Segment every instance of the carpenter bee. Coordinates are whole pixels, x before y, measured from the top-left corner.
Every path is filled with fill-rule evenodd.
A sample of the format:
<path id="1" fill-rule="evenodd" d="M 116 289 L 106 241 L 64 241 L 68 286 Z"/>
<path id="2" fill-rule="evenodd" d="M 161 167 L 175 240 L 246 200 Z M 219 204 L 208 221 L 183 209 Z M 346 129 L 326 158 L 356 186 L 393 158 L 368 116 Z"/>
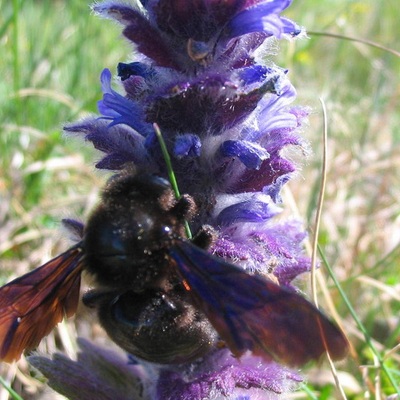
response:
<path id="1" fill-rule="evenodd" d="M 0 288 L 0 359 L 9 362 L 18 359 L 24 350 L 34 348 L 65 315 L 72 316 L 78 307 L 81 274 L 83 270 L 94 276 L 96 287 L 83 295 L 83 303 L 97 310 L 100 322 L 112 340 L 129 353 L 151 362 L 168 364 L 188 362 L 202 356 L 213 346 L 222 341 L 237 358 L 248 351 L 269 361 L 276 360 L 291 366 L 298 366 L 319 358 L 326 350 L 334 360 L 344 358 L 348 351 L 348 342 L 341 330 L 308 301 L 297 293 L 282 287 L 261 275 L 248 273 L 242 269 L 210 254 L 207 249 L 215 239 L 215 232 L 211 227 L 203 226 L 192 240 L 185 239 L 184 221 L 191 219 L 196 211 L 193 199 L 186 194 L 176 201 L 168 181 L 156 176 L 123 173 L 112 178 L 103 191 L 101 200 L 87 221 L 80 242 L 42 266 Z"/>

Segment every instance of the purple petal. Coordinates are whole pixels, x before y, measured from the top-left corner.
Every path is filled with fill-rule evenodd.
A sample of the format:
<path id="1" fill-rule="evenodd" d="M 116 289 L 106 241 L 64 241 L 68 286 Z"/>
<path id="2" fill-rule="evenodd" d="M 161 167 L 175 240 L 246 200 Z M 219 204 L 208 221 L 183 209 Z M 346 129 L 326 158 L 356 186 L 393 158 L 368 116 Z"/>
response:
<path id="1" fill-rule="evenodd" d="M 257 144 L 242 140 L 227 140 L 221 144 L 219 149 L 223 157 L 237 157 L 247 168 L 254 169 L 258 170 L 260 167 L 263 161 L 269 158 L 269 153 L 262 147 Z"/>
<path id="2" fill-rule="evenodd" d="M 133 62 L 128 64 L 124 63 L 118 63 L 117 69 L 118 75 L 121 79 L 123 81 L 127 79 L 132 76 L 138 76 L 143 78 L 146 80 L 151 80 L 154 76 L 156 72 L 152 67 L 140 62 Z"/>
<path id="3" fill-rule="evenodd" d="M 250 199 L 233 204 L 222 209 L 219 213 L 216 219 L 216 226 L 229 225 L 236 223 L 255 222 L 255 223 L 264 222 L 281 212 L 281 209 L 276 206 L 270 199 L 269 197 L 261 194 L 252 195 Z M 219 200 L 215 208 L 221 207 L 221 200 Z M 234 196 L 230 196 L 231 199 Z"/>
<path id="4" fill-rule="evenodd" d="M 262 192 L 265 187 L 275 184 L 280 176 L 288 174 L 296 170 L 293 163 L 280 157 L 276 153 L 271 155 L 271 157 L 263 162 L 258 170 L 254 170 L 246 169 L 243 173 L 230 187 L 233 193 L 250 192 Z M 282 185 L 278 181 L 279 189 Z M 270 195 L 273 194 L 273 190 L 270 190 Z"/>
<path id="5" fill-rule="evenodd" d="M 184 135 L 180 135 L 176 137 L 175 141 L 174 150 L 174 154 L 177 158 L 186 157 L 199 157 L 201 150 L 201 143 L 200 139 L 197 135 L 189 134 Z"/>
<path id="6" fill-rule="evenodd" d="M 232 69 L 237 69 L 251 66 L 254 62 L 254 51 L 263 44 L 263 43 L 268 36 L 268 34 L 260 32 L 249 34 L 242 37 L 237 37 L 228 41 L 224 45 L 220 42 L 222 49 L 220 50 L 221 54 L 220 58 L 216 58 L 216 62 L 227 63 L 227 66 L 231 66 Z"/>
<path id="7" fill-rule="evenodd" d="M 262 132 L 268 132 L 272 130 L 281 129 L 296 128 L 298 125 L 298 121 L 295 115 L 291 113 L 287 106 L 296 98 L 296 93 L 292 85 L 288 84 L 282 91 L 280 97 L 274 97 L 264 98 L 260 103 L 261 110 L 259 116 L 259 130 Z"/>
<path id="8" fill-rule="evenodd" d="M 278 176 L 274 182 L 263 189 L 264 193 L 270 196 L 275 203 L 281 203 L 282 201 L 280 194 L 282 187 L 290 180 L 290 176 L 289 174 L 285 174 L 285 175 Z"/>
<path id="9" fill-rule="evenodd" d="M 283 32 L 286 34 L 288 34 L 293 37 L 298 36 L 302 33 L 306 31 L 305 30 L 294 22 L 287 18 L 283 17 L 281 17 L 281 21 L 283 24 Z"/>
<path id="10" fill-rule="evenodd" d="M 104 121 L 99 118 L 94 120 L 87 120 L 64 127 L 64 131 L 76 133 L 83 133 L 86 140 L 92 142 L 93 146 L 102 152 L 108 155 L 96 164 L 97 168 L 115 170 L 119 169 L 126 163 L 131 162 L 140 167 L 150 163 L 149 157 L 145 147 L 145 139 L 140 135 L 127 126 L 121 125 L 111 127 Z"/>
<path id="11" fill-rule="evenodd" d="M 75 241 L 79 241 L 83 238 L 84 232 L 84 224 L 80 221 L 68 218 L 62 219 L 62 222 L 63 227 L 67 229 L 71 235 L 71 239 Z"/>
<path id="12" fill-rule="evenodd" d="M 274 274 L 278 279 L 280 285 L 289 286 L 292 281 L 302 273 L 310 271 L 311 265 L 311 260 L 307 257 L 302 257 L 298 256 L 293 262 L 282 263 L 274 270 Z"/>
<path id="13" fill-rule="evenodd" d="M 142 108 L 136 103 L 124 97 L 112 89 L 111 84 L 111 73 L 108 69 L 104 69 L 100 78 L 104 95 L 102 100 L 98 102 L 98 106 L 99 112 L 103 115 L 105 119 L 111 119 L 112 121 L 109 127 L 119 124 L 125 124 L 131 127 L 144 136 L 146 136 L 152 129 L 151 125 L 144 122 L 143 113 Z"/>
<path id="14" fill-rule="evenodd" d="M 245 68 L 239 72 L 239 77 L 243 80 L 244 84 L 249 85 L 256 82 L 259 82 L 265 79 L 267 75 L 269 75 L 274 71 L 272 68 L 261 65 L 253 65 L 253 66 Z"/>
<path id="15" fill-rule="evenodd" d="M 284 28 L 287 24 L 287 22 L 283 23 L 278 14 L 290 5 L 291 1 L 289 0 L 273 0 L 260 3 L 241 12 L 234 17 L 227 26 L 228 35 L 232 38 L 254 32 L 265 32 L 271 35 L 273 35 L 279 38 L 284 32 Z"/>
<path id="16" fill-rule="evenodd" d="M 111 18 L 116 20 L 126 27 L 123 33 L 126 37 L 137 45 L 137 50 L 155 61 L 160 66 L 176 68 L 177 65 L 174 59 L 174 55 L 170 50 L 168 45 L 164 40 L 160 33 L 150 22 L 145 15 L 136 8 L 123 3 L 111 2 L 96 4 L 92 7 L 93 11 L 101 15 L 106 18 Z"/>
<path id="17" fill-rule="evenodd" d="M 122 169 L 125 164 L 132 161 L 131 157 L 132 156 L 128 154 L 114 153 L 116 154 L 111 154 L 104 157 L 98 162 L 94 166 L 99 169 L 104 169 L 108 170 L 115 171 Z"/>

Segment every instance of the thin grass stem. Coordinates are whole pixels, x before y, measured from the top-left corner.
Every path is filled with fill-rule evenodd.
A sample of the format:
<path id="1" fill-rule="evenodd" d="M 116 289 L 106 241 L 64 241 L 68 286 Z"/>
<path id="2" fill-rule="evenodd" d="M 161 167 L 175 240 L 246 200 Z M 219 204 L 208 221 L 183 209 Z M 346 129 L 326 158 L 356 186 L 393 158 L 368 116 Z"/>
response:
<path id="1" fill-rule="evenodd" d="M 170 182 L 176 198 L 177 200 L 181 196 L 177 182 L 174 172 L 170 156 L 166 145 L 159 127 L 155 122 L 153 126 L 155 130 L 161 149 L 165 162 L 166 162 L 167 170 Z M 187 221 L 185 221 L 185 229 L 188 239 L 192 239 L 192 234 L 189 225 Z"/>
<path id="2" fill-rule="evenodd" d="M 363 324 L 359 318 L 355 310 L 349 300 L 347 296 L 336 277 L 322 250 L 320 246 L 318 246 L 319 254 L 323 261 L 329 273 L 329 274 L 338 290 L 352 317 L 356 323 L 359 329 L 362 333 L 364 337 L 366 343 L 372 352 L 376 356 L 380 368 L 384 372 L 397 394 L 400 396 L 400 390 L 397 384 L 395 379 L 390 371 L 386 366 L 384 362 L 384 356 L 381 355 L 374 345 L 371 338 Z"/>
<path id="3" fill-rule="evenodd" d="M 10 395 L 12 400 L 25 400 L 12 389 L 4 379 L 0 376 L 0 383 L 7 391 Z"/>

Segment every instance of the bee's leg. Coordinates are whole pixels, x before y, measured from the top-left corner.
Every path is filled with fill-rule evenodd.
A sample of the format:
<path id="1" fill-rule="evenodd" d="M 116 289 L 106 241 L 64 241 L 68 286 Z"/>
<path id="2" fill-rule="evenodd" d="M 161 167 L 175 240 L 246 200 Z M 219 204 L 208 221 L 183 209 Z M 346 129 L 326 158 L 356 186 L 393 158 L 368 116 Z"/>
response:
<path id="1" fill-rule="evenodd" d="M 203 225 L 193 238 L 192 243 L 199 247 L 203 249 L 208 249 L 216 240 L 218 236 L 216 231 L 212 226 L 208 225 Z"/>
<path id="2" fill-rule="evenodd" d="M 171 210 L 170 210 L 180 221 L 189 220 L 193 217 L 196 212 L 197 208 L 193 198 L 190 195 L 184 194 L 178 200 Z"/>

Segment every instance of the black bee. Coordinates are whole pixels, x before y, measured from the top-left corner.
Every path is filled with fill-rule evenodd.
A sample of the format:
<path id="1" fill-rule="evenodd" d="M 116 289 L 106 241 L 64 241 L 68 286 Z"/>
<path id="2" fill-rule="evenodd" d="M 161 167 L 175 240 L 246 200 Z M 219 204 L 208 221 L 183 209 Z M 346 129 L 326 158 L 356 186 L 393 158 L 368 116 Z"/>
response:
<path id="1" fill-rule="evenodd" d="M 94 276 L 97 287 L 83 296 L 83 303 L 97 309 L 100 322 L 112 340 L 127 351 L 143 359 L 158 363 L 182 363 L 201 357 L 221 339 L 238 358 L 248 350 L 268 360 L 275 359 L 291 366 L 298 366 L 319 357 L 327 350 L 333 359 L 345 358 L 349 345 L 343 333 L 326 317 L 308 301 L 294 292 L 281 287 L 263 276 L 249 274 L 242 269 L 212 255 L 206 251 L 216 237 L 212 227 L 204 226 L 192 240 L 185 239 L 184 221 L 192 218 L 195 212 L 194 200 L 186 194 L 176 201 L 168 182 L 156 176 L 120 174 L 110 181 L 103 192 L 101 201 L 88 220 L 81 241 L 59 256 L 33 271 L 0 288 L 0 359 L 9 362 L 18 358 L 24 350 L 35 347 L 65 315 L 74 315 L 78 304 L 81 273 L 83 269 Z"/>
<path id="2" fill-rule="evenodd" d="M 94 275 L 99 285 L 98 289 L 92 290 L 83 297 L 84 304 L 97 308 L 100 322 L 114 342 L 127 351 L 149 361 L 160 363 L 174 363 L 188 361 L 204 354 L 218 337 L 204 314 L 193 305 L 190 294 L 185 288 L 174 261 L 169 254 L 169 250 L 185 236 L 184 221 L 192 215 L 195 209 L 194 201 L 188 196 L 183 196 L 177 202 L 167 181 L 154 176 L 135 177 L 127 175 L 116 179 L 103 192 L 102 201 L 87 222 L 83 246 L 85 254 L 85 266 L 88 272 Z M 194 240 L 207 246 L 213 236 L 204 229 Z"/>

